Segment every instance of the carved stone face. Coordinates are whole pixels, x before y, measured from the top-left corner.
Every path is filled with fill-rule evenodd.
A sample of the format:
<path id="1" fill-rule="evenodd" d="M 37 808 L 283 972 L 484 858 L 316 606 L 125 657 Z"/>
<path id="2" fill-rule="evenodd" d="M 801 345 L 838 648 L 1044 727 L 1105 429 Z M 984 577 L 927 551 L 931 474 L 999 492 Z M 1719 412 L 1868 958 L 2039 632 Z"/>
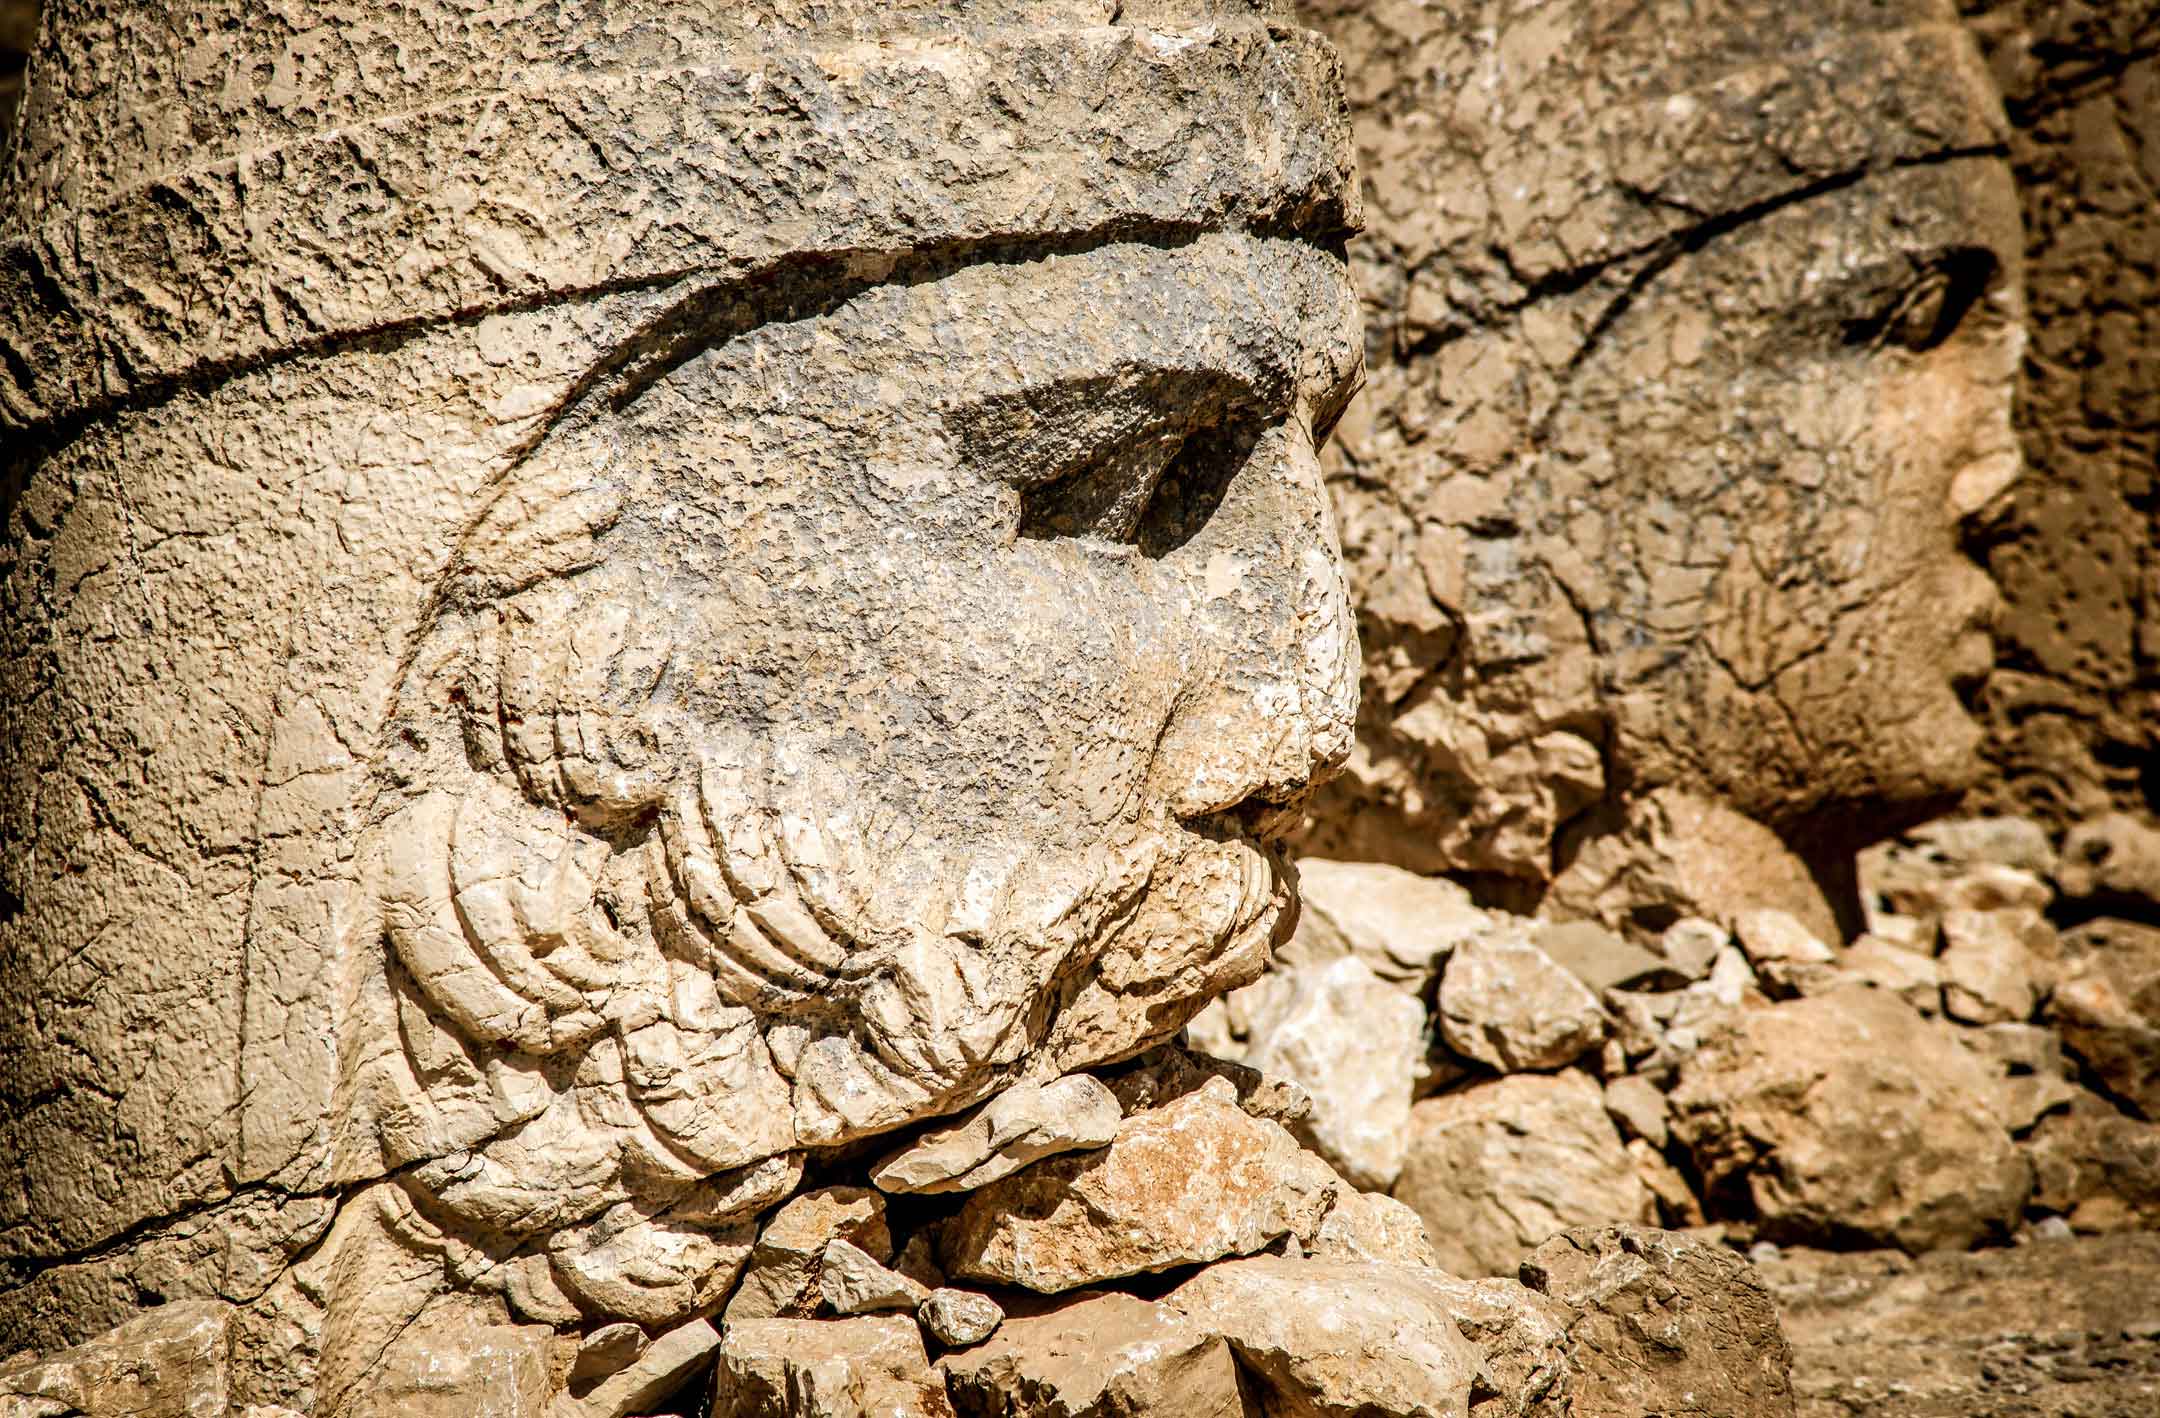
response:
<path id="1" fill-rule="evenodd" d="M 1615 821 L 1644 792 L 1674 789 L 1797 837 L 1863 840 L 1937 804 L 1975 772 L 1978 731 L 1963 700 L 1989 664 L 1993 589 L 1962 547 L 1963 523 L 2006 485 L 2018 466 L 2008 415 L 2022 331 L 2018 220 L 1987 74 L 1945 6 L 1841 6 L 1800 17 L 1752 0 L 1702 7 L 1584 3 L 1439 12 L 1387 3 L 1333 6 L 1327 23 L 1348 54 L 1375 219 L 1358 257 L 1375 373 L 1331 471 L 1364 630 L 1366 685 L 1358 754 L 1307 833 L 1310 848 L 1543 884 L 1564 864 L 1571 822 Z"/>
<path id="2" fill-rule="evenodd" d="M 1030 1068 L 1053 1072 L 1116 1057 L 1173 1030 L 1209 996 L 1258 972 L 1289 900 L 1268 833 L 1349 748 L 1357 658 L 1314 446 L 1348 396 L 1358 368 L 1356 309 L 1340 259 L 1301 242 L 1228 234 L 922 272 L 803 296 L 800 315 L 740 328 L 693 302 L 670 313 L 678 334 L 564 419 L 502 488 L 474 528 L 401 698 L 402 780 L 382 830 L 387 929 L 405 974 L 404 1026 L 423 1074 L 389 1160 L 424 1160 L 498 1127 L 492 1106 L 458 1117 L 486 1080 L 443 1089 L 466 1045 L 500 1046 L 532 1060 L 535 1105 L 565 1115 L 466 1157 L 422 1167 L 422 1184 L 471 1223 L 597 1210 L 655 1176 L 708 1174 L 947 1110 Z M 579 1096 L 599 1057 L 636 1106 L 599 1117 Z"/>

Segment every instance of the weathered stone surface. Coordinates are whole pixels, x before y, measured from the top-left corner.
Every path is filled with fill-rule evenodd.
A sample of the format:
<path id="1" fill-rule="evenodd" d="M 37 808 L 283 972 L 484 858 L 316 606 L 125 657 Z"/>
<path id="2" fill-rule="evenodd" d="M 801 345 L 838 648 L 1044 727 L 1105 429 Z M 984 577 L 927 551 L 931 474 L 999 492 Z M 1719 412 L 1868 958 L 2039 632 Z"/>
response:
<path id="1" fill-rule="evenodd" d="M 1614 932 L 1592 921 L 1568 921 L 1542 924 L 1533 931 L 1532 941 L 1544 954 L 1582 981 L 1597 997 L 1607 989 L 1624 987 L 1649 988 L 1649 980 L 1669 974 L 1664 957 L 1632 944 Z"/>
<path id="2" fill-rule="evenodd" d="M 1352 1192 L 1337 1199 L 1305 1251 L 1314 1260 L 1347 1262 L 1372 1261 L 1439 1267 L 1439 1261 L 1416 1210 L 1388 1196 L 1367 1192 Z"/>
<path id="3" fill-rule="evenodd" d="M 2067 1047 L 2088 1065 L 2118 1097 L 2122 1097 L 2149 1119 L 2160 1121 L 2160 928 L 2118 921 L 2100 921 L 2078 928 L 2063 937 L 2065 966 L 2047 1008 L 2048 1017 L 2060 1032 Z"/>
<path id="4" fill-rule="evenodd" d="M 1357 753 L 1317 806 L 1306 850 L 1502 880 L 1559 914 L 1653 936 L 1675 912 L 1722 918 L 1741 905 L 1778 906 L 1830 940 L 1837 925 L 1811 871 L 1936 807 L 1980 771 L 1969 688 L 1990 666 L 1991 589 L 1957 538 L 2018 470 L 2010 407 L 2023 337 L 2018 203 L 1998 147 L 2008 133 L 1991 75 L 1948 4 L 1535 6 L 1312 0 L 1308 10 L 1344 51 L 1372 228 L 1353 253 L 1367 317 L 1370 384 L 1334 441 L 1329 468 L 1360 617 L 1364 678 Z M 1734 849 L 1744 831 L 1653 828 L 1641 808 L 1665 792 L 1752 831 L 1763 850 Z M 1876 330 L 1881 340 L 1826 341 L 1827 329 Z"/>
<path id="5" fill-rule="evenodd" d="M 701 1319 L 676 1327 L 656 1339 L 633 1360 L 577 1399 L 566 1395 L 557 1399 L 548 1418 L 626 1418 L 647 1412 L 700 1377 L 722 1343 L 720 1331 L 709 1321 Z"/>
<path id="6" fill-rule="evenodd" d="M 1298 864 L 1302 912 L 1295 932 L 1277 956 L 1284 965 L 1312 964 L 1343 956 L 1356 956 L 1378 976 L 1414 995 L 1422 995 L 1455 945 L 1487 929 L 1491 918 L 1472 904 L 1468 890 L 1443 878 L 1420 876 L 1386 863 L 1302 858 Z"/>
<path id="7" fill-rule="evenodd" d="M 144 1297 L 295 1292 L 245 1357 L 251 1391 L 334 1418 L 387 1342 L 451 1294 L 562 1326 L 668 1325 L 720 1301 L 752 1219 L 796 1187 L 802 1162 L 974 1106 L 1001 1085 L 1104 1066 L 1172 1037 L 1207 999 L 1256 976 L 1292 917 L 1291 875 L 1272 840 L 1350 747 L 1356 673 L 1353 623 L 1317 453 L 1357 382 L 1360 346 L 1342 244 L 1359 219 L 1337 62 L 1277 1 L 1020 2 L 643 0 L 522 15 L 436 0 L 384 7 L 301 0 L 125 15 L 55 6 L 40 34 L 0 210 L 0 978 L 0 1148 L 23 1172 L 1 1195 L 0 1348 L 56 1349 L 123 1321 Z M 411 1214 L 346 1221 L 382 1185 L 412 1192 Z M 279 1280 L 307 1255 L 325 1288 Z"/>
<path id="8" fill-rule="evenodd" d="M 1659 954 L 1670 967 L 1690 982 L 1705 977 L 1721 952 L 1731 944 L 1730 933 L 1714 922 L 1698 917 L 1684 917 L 1668 927 L 1658 938 Z"/>
<path id="9" fill-rule="evenodd" d="M 2064 837 L 2055 879 L 2063 895 L 2103 909 L 2112 907 L 2149 915 L 2160 910 L 2160 827 L 2125 813 L 2109 813 L 2077 824 Z"/>
<path id="10" fill-rule="evenodd" d="M 1163 1107 L 1125 1119 L 1109 1147 L 1093 1153 L 1054 1157 L 977 1191 L 941 1233 L 939 1257 L 950 1275 L 1056 1293 L 1124 1276 L 1253 1252 L 1282 1236 L 1310 1239 L 1345 1184 L 1279 1126 L 1244 1114 L 1229 1083 L 1218 1080 Z"/>
<path id="11" fill-rule="evenodd" d="M 2038 1002 L 2051 986 L 2056 946 L 2054 932 L 2036 912 L 2023 909 L 1984 911 L 1958 909 L 1945 912 L 1941 924 L 1943 947 L 1939 960 L 1945 1013 L 1962 1022 L 1981 1025 L 2024 1022 L 2031 1017 Z"/>
<path id="12" fill-rule="evenodd" d="M 1657 1147 L 1664 1146 L 1668 1133 L 1668 1106 L 1663 1091 L 1641 1075 L 1630 1074 L 1611 1079 L 1603 1087 L 1604 1108 L 1633 1136 L 1644 1139 Z"/>
<path id="13" fill-rule="evenodd" d="M 1363 1189 L 1385 1190 L 1401 1171 L 1413 1091 L 1426 1051 L 1427 1016 L 1421 1003 L 1377 977 L 1359 957 L 1349 956 L 1321 965 L 1296 966 L 1276 973 L 1283 986 L 1255 1018 L 1243 1062 L 1269 1076 L 1286 1078 L 1303 1087 L 1313 1100 L 1310 1113 L 1291 1128 L 1348 1180 Z"/>
<path id="14" fill-rule="evenodd" d="M 1441 1034 L 1454 1052 L 1502 1071 L 1558 1068 L 1575 1060 L 1603 1040 L 1606 1021 L 1597 999 L 1583 983 L 1520 936 L 1492 934 L 1461 946 L 1450 957 L 1440 984 L 1438 1020 Z"/>
<path id="15" fill-rule="evenodd" d="M 1512 1075 L 1423 1101 L 1414 1106 L 1408 1160 L 1393 1194 L 1420 1214 L 1443 1269 L 1466 1276 L 1512 1274 L 1520 1259 L 1552 1235 L 1579 1224 L 1652 1221 L 1651 1200 L 1604 1107 L 1598 1084 L 1572 1069 L 1559 1075 Z"/>
<path id="16" fill-rule="evenodd" d="M 1011 1317 L 986 1344 L 941 1359 L 955 1407 L 964 1418 L 1246 1418 L 1247 1412 L 1231 1347 L 1219 1333 L 1167 1306 L 1119 1293 L 1084 1293 L 1064 1298 L 1038 1314 Z"/>
<path id="17" fill-rule="evenodd" d="M 952 1124 L 934 1127 L 881 1162 L 870 1175 L 879 1188 L 888 1192 L 947 1192 L 973 1189 L 1048 1155 L 1107 1144 L 1123 1114 L 1117 1099 L 1099 1080 L 1087 1075 L 1074 1075 L 1041 1085 L 1022 1084 L 1008 1090 Z"/>
<path id="18" fill-rule="evenodd" d="M 881 1265 L 892 1257 L 892 1239 L 885 1219 L 883 1198 L 872 1189 L 833 1186 L 806 1193 L 781 1208 L 759 1232 L 739 1287 L 725 1308 L 728 1323 L 761 1318 L 809 1316 L 820 1301 L 820 1275 L 827 1248 L 835 1239 L 848 1241 Z"/>
<path id="19" fill-rule="evenodd" d="M 1522 1265 L 1523 1283 L 1575 1311 L 1567 1330 L 1573 1418 L 1638 1418 L 1652 1414 L 1683 1418 L 1789 1418 L 1795 1411 L 1791 1376 L 1792 1356 L 1770 1291 L 1745 1260 L 1729 1249 L 1668 1232 L 1626 1227 L 1572 1229 L 1543 1243 Z"/>
<path id="20" fill-rule="evenodd" d="M 2063 1216 L 2074 1230 L 2086 1233 L 2160 1229 L 2160 1123 L 2128 1117 L 2098 1098 L 2080 1094 L 2067 1108 L 2041 1119 L 2022 1148 L 2033 1165 L 2035 1180 L 2031 1206 Z"/>
<path id="21" fill-rule="evenodd" d="M 836 1237 L 826 1245 L 819 1273 L 819 1295 L 825 1309 L 834 1315 L 847 1316 L 892 1310 L 914 1311 L 930 1293 L 919 1283 L 884 1266 L 854 1244 Z"/>
<path id="22" fill-rule="evenodd" d="M 939 1286 L 925 1296 L 917 1311 L 917 1318 L 925 1330 L 941 1344 L 949 1348 L 963 1348 L 980 1343 L 994 1333 L 1004 1318 L 1004 1311 L 993 1299 L 979 1293 Z"/>
<path id="23" fill-rule="evenodd" d="M 713 1418 L 918 1418 L 952 1418 L 953 1410 L 939 1374 L 930 1367 L 915 1320 L 908 1317 L 881 1316 L 831 1320 L 757 1319 L 725 1324 L 714 1381 Z"/>
<path id="24" fill-rule="evenodd" d="M 1673 1134 L 1687 1147 L 1711 1197 L 1732 1188 L 1745 1197 L 1767 1238 L 1786 1240 L 1868 1240 L 1913 1250 L 1970 1244 L 2013 1227 L 2030 1186 L 2029 1172 L 1990 1105 L 1996 1073 L 1961 1044 L 1951 1026 L 1924 1019 L 1890 994 L 1858 986 L 1738 1014 L 1731 1025 L 1683 1062 L 1671 1100 Z"/>
<path id="25" fill-rule="evenodd" d="M 347 1410 L 361 1418 L 557 1418 L 550 1410 L 552 1329 L 543 1325 L 507 1326 L 453 1308 L 432 1313 L 391 1341 Z"/>
<path id="26" fill-rule="evenodd" d="M 1553 1382 L 1549 1371 L 1532 1390 L 1493 1383 L 1510 1366 L 1493 1364 L 1466 1332 L 1463 1311 L 1475 1322 L 1494 1318 L 1469 1285 L 1429 1268 L 1376 1262 L 1342 1263 L 1255 1258 L 1210 1266 L 1166 1296 L 1162 1303 L 1208 1330 L 1225 1336 L 1253 1383 L 1264 1411 L 1342 1418 L 1436 1418 L 1468 1413 L 1473 1398 L 1498 1397 L 1502 1412 L 1534 1412 Z M 1522 1325 L 1502 1323 L 1502 1329 L 1519 1332 Z"/>
<path id="27" fill-rule="evenodd" d="M 580 1340 L 568 1379 L 573 1386 L 588 1385 L 626 1368 L 643 1354 L 650 1341 L 642 1327 L 628 1322 L 617 1322 L 594 1329 Z"/>
<path id="28" fill-rule="evenodd" d="M 184 1301 L 160 1306 L 86 1344 L 40 1359 L 0 1365 L 0 1413 L 10 1418 L 59 1418 L 67 1414 L 111 1415 L 115 1418 L 224 1418 L 228 1411 L 228 1336 L 232 1307 L 218 1302 Z M 495 1409 L 500 1418 L 532 1418 L 535 1410 Z"/>
<path id="29" fill-rule="evenodd" d="M 1789 912 L 1773 909 L 1754 909 L 1739 913 L 1734 920 L 1734 937 L 1756 971 L 1756 975 L 1774 995 L 1816 992 L 1822 982 L 1835 978 L 1829 967 L 1837 960 L 1834 951 Z"/>
<path id="30" fill-rule="evenodd" d="M 1128 1065 L 1107 1075 L 1108 1083 L 1127 1116 L 1157 1108 L 1206 1086 L 1212 1079 L 1221 1078 L 1232 1086 L 1240 1107 L 1254 1117 L 1291 1126 L 1310 1115 L 1311 1098 L 1303 1087 L 1289 1080 L 1264 1074 L 1241 1063 L 1168 1043 L 1145 1052 Z"/>
<path id="31" fill-rule="evenodd" d="M 1895 995 L 1912 1008 L 1925 1015 L 1940 1015 L 1943 1011 L 1941 968 L 1936 958 L 1913 948 L 1897 945 L 1871 933 L 1857 938 L 1838 958 L 1841 973 Z"/>

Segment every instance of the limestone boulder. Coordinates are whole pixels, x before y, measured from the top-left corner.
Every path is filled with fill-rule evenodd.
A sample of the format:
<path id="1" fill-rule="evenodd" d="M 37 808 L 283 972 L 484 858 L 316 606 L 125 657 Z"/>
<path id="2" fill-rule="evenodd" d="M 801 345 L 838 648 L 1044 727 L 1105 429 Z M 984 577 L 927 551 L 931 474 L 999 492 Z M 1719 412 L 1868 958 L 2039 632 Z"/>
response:
<path id="1" fill-rule="evenodd" d="M 1653 1202 L 1605 1107 L 1599 1086 L 1586 1075 L 1572 1070 L 1556 1075 L 1516 1074 L 1422 1101 L 1413 1108 L 1409 1155 L 1393 1195 L 1419 1213 L 1443 1270 L 1466 1276 L 1511 1275 L 1524 1256 L 1552 1235 L 1577 1225 L 1653 1221 Z"/>
<path id="2" fill-rule="evenodd" d="M 952 1123 L 931 1128 L 908 1145 L 887 1156 L 872 1172 L 872 1181 L 887 1193 L 968 1191 L 1009 1174 L 1034 1161 L 1061 1152 L 1102 1146 L 1111 1139 L 1123 1112 L 1108 1087 L 1089 1075 L 1075 1074 L 1041 1085 L 1021 1084 L 1006 1091 Z"/>
<path id="3" fill-rule="evenodd" d="M 653 1411 L 656 1405 L 675 1395 L 696 1379 L 723 1342 L 719 1330 L 709 1320 L 698 1319 L 674 1328 L 643 1348 L 634 1359 L 579 1397 L 559 1396 L 549 1411 L 548 1418 L 625 1418 Z"/>
<path id="4" fill-rule="evenodd" d="M 1346 1184 L 1278 1124 L 1252 1117 L 1239 1107 L 1233 1086 L 1219 1078 L 1163 1107 L 1126 1118 L 1108 1148 L 1053 1157 L 972 1193 L 960 1212 L 941 1229 L 938 1257 L 949 1275 L 1056 1294 L 1124 1276 L 1250 1253 L 1286 1235 L 1309 1241 Z"/>
<path id="5" fill-rule="evenodd" d="M 881 1194 L 868 1188 L 830 1186 L 802 1194 L 777 1211 L 758 1234 L 741 1281 L 725 1310 L 728 1324 L 757 1318 L 808 1317 L 821 1302 L 820 1281 L 827 1250 L 834 1240 L 845 1240 L 881 1265 L 892 1258 L 893 1248 Z"/>
<path id="6" fill-rule="evenodd" d="M 1032 1314 L 1012 1316 L 984 1343 L 939 1361 L 960 1418 L 1246 1418 L 1236 1361 L 1222 1334 L 1168 1306 L 1123 1293 L 1080 1292 Z"/>
<path id="7" fill-rule="evenodd" d="M 127 1418 L 224 1418 L 228 1410 L 227 1340 L 233 1308 L 216 1301 L 180 1301 L 159 1306 L 82 1345 L 41 1358 L 0 1365 L 0 1413 L 10 1418 L 59 1418 L 63 1415 L 123 1415 Z M 538 1410 L 504 1410 L 500 1418 L 531 1418 Z"/>
<path id="8" fill-rule="evenodd" d="M 922 1284 L 879 1263 L 867 1253 L 847 1240 L 836 1237 L 827 1244 L 819 1276 L 819 1292 L 824 1310 L 841 1317 L 893 1310 L 913 1311 L 926 1300 L 929 1292 Z"/>
<path id="9" fill-rule="evenodd" d="M 1296 966 L 1279 973 L 1285 987 L 1276 992 L 1268 1010 L 1256 1018 L 1244 1062 L 1267 1075 L 1286 1078 L 1303 1087 L 1312 1099 L 1311 1112 L 1291 1129 L 1349 1180 L 1363 1189 L 1386 1190 L 1401 1170 L 1413 1091 L 1426 1051 L 1426 1013 L 1420 1002 L 1378 977 L 1358 956 L 1347 956 L 1322 965 Z"/>
<path id="10" fill-rule="evenodd" d="M 928 1293 L 917 1310 L 917 1317 L 924 1330 L 942 1345 L 952 1349 L 978 1344 L 994 1333 L 1004 1318 L 1004 1310 L 993 1300 L 983 1294 L 940 1286 Z"/>
<path id="11" fill-rule="evenodd" d="M 930 1366 L 915 1320 L 904 1316 L 875 1316 L 832 1320 L 753 1319 L 725 1324 L 716 1370 L 711 1415 L 716 1418 L 954 1418 L 943 1380 Z"/>
<path id="12" fill-rule="evenodd" d="M 1564 1067 L 1598 1045 L 1605 1036 L 1606 1021 L 1596 996 L 1582 981 L 1543 953 L 1519 931 L 1495 933 L 1464 944 L 1450 956 L 1439 987 L 1439 1028 L 1448 1046 L 1458 1054 L 1503 1072 Z"/>
<path id="13" fill-rule="evenodd" d="M 491 1321 L 476 1309 L 452 1308 L 427 1313 L 391 1341 L 337 1415 L 354 1418 L 555 1418 L 550 1409 L 553 1388 L 552 1351 L 554 1331 L 546 1325 L 506 1325 Z"/>
<path id="14" fill-rule="evenodd" d="M 2160 1121 L 2160 928 L 2106 919 L 2081 926 L 2063 938 L 2066 961 L 2047 1013 L 2067 1045 L 2109 1088 L 2150 1120 Z"/>
<path id="15" fill-rule="evenodd" d="M 1455 945 L 1488 929 L 1489 916 L 1472 904 L 1468 890 L 1449 880 L 1419 875 L 1385 863 L 1304 858 L 1298 864 L 1302 909 L 1297 928 L 1276 958 L 1285 965 L 1317 964 L 1344 957 L 1358 958 L 1378 977 L 1414 996 L 1422 995 Z"/>
<path id="16" fill-rule="evenodd" d="M 1752 1267 L 1731 1249 L 1670 1232 L 1623 1226 L 1569 1230 L 1543 1243 L 1522 1265 L 1523 1283 L 1572 1310 L 1567 1339 L 1573 1418 L 1790 1418 L 1795 1410 L 1791 1354 L 1772 1294 Z"/>
<path id="17" fill-rule="evenodd" d="M 1891 994 L 1857 985 L 1829 993 L 1748 1011 L 1682 1063 L 1672 1098 L 1674 1135 L 1687 1147 L 1710 1197 L 1738 1189 L 1768 1238 L 1901 1246 L 1909 1250 L 1968 1245 L 2013 1227 L 2029 1187 L 2029 1173 L 1990 1104 L 1995 1072 L 1961 1044 L 1953 1027 L 1923 1018 Z"/>
<path id="18" fill-rule="evenodd" d="M 1561 1317 L 1517 1286 L 1482 1289 L 1430 1268 L 1377 1262 L 1335 1263 L 1262 1257 L 1210 1266 L 1166 1296 L 1162 1304 L 1227 1339 L 1265 1412 L 1336 1418 L 1451 1418 L 1493 1398 L 1500 1413 L 1557 1415 L 1566 1411 Z M 1474 1337 L 1482 1326 L 1491 1352 Z"/>

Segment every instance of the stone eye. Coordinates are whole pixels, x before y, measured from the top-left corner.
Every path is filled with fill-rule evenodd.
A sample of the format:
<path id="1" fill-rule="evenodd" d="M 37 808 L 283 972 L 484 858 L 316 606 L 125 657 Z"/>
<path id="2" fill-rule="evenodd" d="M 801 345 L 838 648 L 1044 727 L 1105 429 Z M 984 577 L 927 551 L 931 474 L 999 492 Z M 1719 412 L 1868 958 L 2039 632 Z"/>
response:
<path id="1" fill-rule="evenodd" d="M 1997 268 L 1994 256 L 1983 250 L 1961 250 L 1947 254 L 1894 296 L 1878 316 L 1860 323 L 1850 332 L 1858 341 L 1872 344 L 1893 343 L 1913 352 L 1929 351 L 1950 337 L 1984 293 Z"/>

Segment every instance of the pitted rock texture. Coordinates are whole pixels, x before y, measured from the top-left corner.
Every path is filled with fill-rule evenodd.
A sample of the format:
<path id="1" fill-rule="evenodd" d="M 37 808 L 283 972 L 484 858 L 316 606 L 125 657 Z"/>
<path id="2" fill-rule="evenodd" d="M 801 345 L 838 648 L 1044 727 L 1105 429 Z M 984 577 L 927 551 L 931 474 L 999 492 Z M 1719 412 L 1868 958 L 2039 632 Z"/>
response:
<path id="1" fill-rule="evenodd" d="M 1341 244 L 1360 218 L 1335 56 L 1272 0 L 899 0 L 655 0 L 503 10 L 225 0 L 202 8 L 56 4 L 39 34 L 0 206 L 0 1146 L 23 1166 L 0 1193 L 0 1353 L 95 1336 L 157 1298 L 234 1303 L 241 1396 L 333 1418 L 378 1389 L 388 1341 L 448 1307 L 504 1331 L 637 1323 L 658 1335 L 723 1309 L 766 1218 L 801 1186 L 806 1158 L 1143 1051 L 1258 969 L 1290 924 L 1292 887 L 1272 840 L 1349 749 L 1357 674 L 1352 621 L 1317 452 L 1357 382 L 1362 347 Z"/>
<path id="2" fill-rule="evenodd" d="M 1989 581 L 1960 546 L 1960 526 L 1995 500 L 2019 467 L 2009 412 L 2023 325 L 2017 201 L 2003 157 L 2008 130 L 1990 74 L 1950 0 L 1787 5 L 1768 0 L 1425 5 L 1406 0 L 1310 0 L 1305 9 L 1345 53 L 1372 226 L 1354 250 L 1372 377 L 1328 459 L 1364 645 L 1358 748 L 1344 777 L 1322 793 L 1304 840 L 1315 853 L 1473 875 L 1498 899 L 1534 901 L 1608 838 L 1626 848 L 1573 888 L 1565 915 L 1668 905 L 1622 899 L 1645 794 L 1665 787 L 1774 831 L 1764 853 L 1833 861 L 1864 839 L 1925 815 L 1980 772 L 1979 727 L 1960 696 L 1991 666 Z M 1819 903 L 1807 873 L 1765 867 Z M 1756 891 L 1734 905 L 1804 905 Z"/>
<path id="3" fill-rule="evenodd" d="M 2007 515 L 1990 532 L 1989 568 L 2005 594 L 1999 666 L 1985 697 L 1989 775 L 1978 802 L 2038 819 L 2057 832 L 2109 808 L 2151 814 L 2160 803 L 2153 753 L 2160 740 L 2160 483 L 2160 197 L 2160 12 L 2140 3 L 2055 4 L 2048 0 L 1963 0 L 2005 96 L 2025 229 L 2032 337 L 2021 371 L 2017 423 L 2027 468 Z"/>

